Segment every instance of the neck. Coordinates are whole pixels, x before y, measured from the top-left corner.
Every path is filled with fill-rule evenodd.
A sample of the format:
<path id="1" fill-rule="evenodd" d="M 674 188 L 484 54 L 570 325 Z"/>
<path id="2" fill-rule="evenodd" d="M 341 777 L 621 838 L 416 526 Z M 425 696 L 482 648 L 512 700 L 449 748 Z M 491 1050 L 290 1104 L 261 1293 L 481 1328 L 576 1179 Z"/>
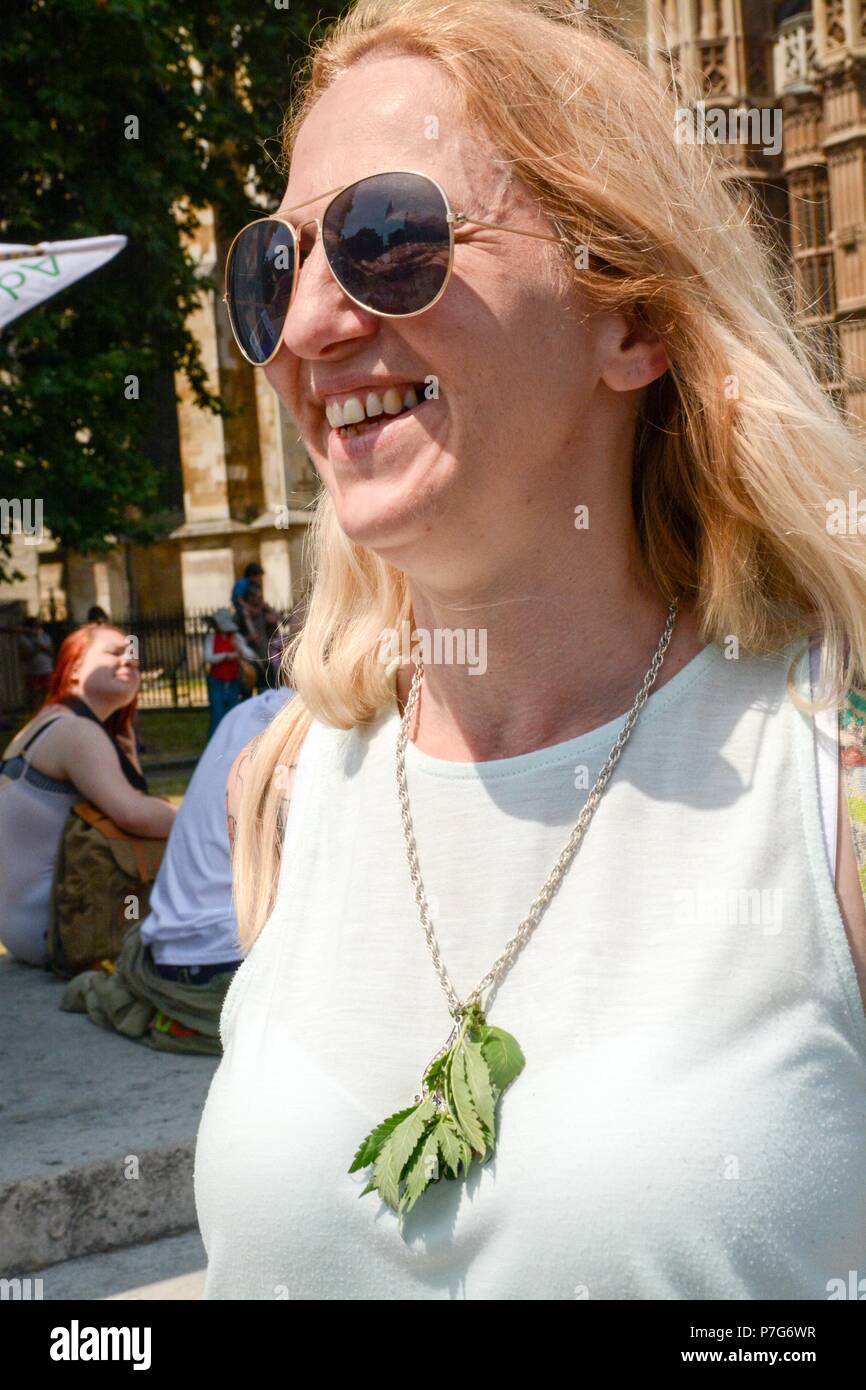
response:
<path id="1" fill-rule="evenodd" d="M 118 705 L 100 699 L 90 694 L 86 696 L 79 690 L 73 690 L 70 695 L 86 704 L 99 720 L 104 723 L 116 709 Z"/>
<path id="2" fill-rule="evenodd" d="M 578 737 L 627 712 L 632 705 L 664 631 L 669 605 L 644 576 L 633 575 L 628 569 L 602 583 L 587 584 L 585 572 L 564 571 L 555 576 L 533 573 L 532 594 L 525 593 L 525 567 L 519 575 L 497 576 L 495 582 L 469 593 L 448 595 L 410 584 L 416 625 L 411 641 L 418 642 L 425 669 L 422 689 L 409 734 L 419 750 L 448 761 L 481 761 L 514 756 Z M 663 664 L 652 690 L 659 689 L 704 647 L 693 610 L 681 602 Z M 412 662 L 398 669 L 396 691 L 402 715 L 415 669 Z M 465 631 L 465 662 L 459 645 L 446 639 L 446 632 Z"/>

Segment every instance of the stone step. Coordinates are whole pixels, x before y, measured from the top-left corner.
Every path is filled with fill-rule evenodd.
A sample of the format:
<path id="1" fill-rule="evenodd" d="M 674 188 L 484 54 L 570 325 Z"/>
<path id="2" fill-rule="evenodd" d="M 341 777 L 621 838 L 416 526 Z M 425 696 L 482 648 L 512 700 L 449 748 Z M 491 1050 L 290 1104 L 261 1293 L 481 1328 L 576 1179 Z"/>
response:
<path id="1" fill-rule="evenodd" d="M 38 1293 L 45 1300 L 199 1300 L 204 1286 L 206 1256 L 199 1232 L 195 1231 L 105 1253 L 90 1255 L 62 1262 L 37 1273 L 30 1283 L 30 1296 Z"/>
<path id="2" fill-rule="evenodd" d="M 5 955 L 0 958 L 0 1054 L 4 1059 L 4 1083 L 0 1099 L 0 1277 L 29 1274 L 69 1259 L 149 1241 L 196 1228 L 192 1181 L 195 1136 L 210 1081 L 220 1059 L 214 1057 L 161 1053 L 93 1024 L 85 1015 L 62 1012 L 58 1006 L 65 985 L 46 971 L 29 967 Z"/>

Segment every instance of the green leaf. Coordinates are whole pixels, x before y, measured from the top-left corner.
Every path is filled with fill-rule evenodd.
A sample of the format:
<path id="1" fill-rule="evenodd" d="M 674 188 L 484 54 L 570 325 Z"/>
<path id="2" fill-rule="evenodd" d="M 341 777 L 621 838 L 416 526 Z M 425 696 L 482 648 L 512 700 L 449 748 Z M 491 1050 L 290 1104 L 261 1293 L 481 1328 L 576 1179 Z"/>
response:
<path id="1" fill-rule="evenodd" d="M 462 1045 L 454 1049 L 448 1071 L 450 1098 L 453 1108 L 454 1119 L 469 1145 L 481 1156 L 485 1154 L 487 1147 L 487 1142 L 476 1112 L 466 1074 L 465 1052 Z"/>
<path id="2" fill-rule="evenodd" d="M 464 1177 L 467 1177 L 470 1171 L 474 1157 L 472 1148 L 466 1141 L 461 1133 L 459 1141 L 461 1148 L 461 1154 L 463 1166 Z"/>
<path id="3" fill-rule="evenodd" d="M 495 1142 L 495 1099 L 491 1085 L 490 1075 L 487 1062 L 481 1046 L 465 1036 L 463 1043 L 466 1075 L 474 1107 L 481 1123 L 489 1133 L 491 1142 Z"/>
<path id="4" fill-rule="evenodd" d="M 466 1031 L 471 1035 L 479 1029 L 486 1026 L 486 1021 L 485 1016 L 476 999 L 468 1008 L 463 1011 L 463 1016 L 467 1024 Z"/>
<path id="5" fill-rule="evenodd" d="M 413 1112 L 416 1106 L 411 1106 L 401 1111 L 396 1112 L 376 1126 L 360 1145 L 352 1164 L 348 1172 L 351 1173 L 367 1167 L 377 1159 L 386 1141 L 395 1128 Z"/>
<path id="6" fill-rule="evenodd" d="M 424 1081 L 430 1091 L 434 1091 L 441 1084 L 450 1054 L 451 1053 L 447 1052 L 432 1064 L 425 1076 Z"/>
<path id="7" fill-rule="evenodd" d="M 407 1167 L 436 1113 L 432 1097 L 420 1104 L 396 1127 L 386 1141 L 376 1161 L 374 1169 L 375 1186 L 385 1202 L 395 1210 L 399 1208 L 399 1184 Z"/>
<path id="8" fill-rule="evenodd" d="M 398 1180 L 403 1177 L 405 1169 L 418 1143 L 431 1120 L 435 1119 L 437 1113 L 432 1097 L 428 1097 L 400 1124 L 396 1127 L 387 1143 L 395 1173 Z"/>
<path id="9" fill-rule="evenodd" d="M 458 1177 L 458 1171 L 463 1155 L 463 1144 L 451 1118 L 443 1116 L 436 1130 L 439 1149 L 443 1162 L 454 1178 Z"/>
<path id="10" fill-rule="evenodd" d="M 523 1069 L 525 1058 L 514 1037 L 500 1029 L 489 1027 L 479 1006 L 475 1002 L 463 1012 L 459 1039 L 452 1048 L 432 1063 L 423 1080 L 430 1093 L 424 1101 L 388 1117 L 368 1135 L 357 1152 L 350 1173 L 373 1162 L 373 1171 L 362 1195 L 377 1190 L 383 1201 L 401 1216 L 411 1210 L 428 1186 L 444 1177 L 451 1181 L 468 1176 L 475 1156 L 484 1164 L 495 1151 L 495 1111 L 499 1096 Z M 440 1108 L 443 1096 L 447 1109 Z M 435 1177 L 430 1170 L 436 1161 Z"/>
<path id="11" fill-rule="evenodd" d="M 390 1138 L 376 1161 L 368 1189 L 377 1191 L 384 1202 L 394 1210 L 398 1210 L 399 1204 L 399 1180 L 395 1176 L 389 1153 Z"/>
<path id="12" fill-rule="evenodd" d="M 486 1027 L 482 1032 L 481 1048 L 489 1070 L 490 1079 L 495 1091 L 500 1095 L 516 1078 L 525 1067 L 525 1058 L 519 1045 L 512 1035 L 498 1028 Z"/>
<path id="13" fill-rule="evenodd" d="M 405 1214 L 409 1212 L 423 1192 L 431 1183 L 439 1180 L 441 1176 L 438 1161 L 438 1130 L 441 1123 L 435 1119 L 417 1151 L 406 1174 L 406 1186 L 400 1202 L 400 1211 Z"/>

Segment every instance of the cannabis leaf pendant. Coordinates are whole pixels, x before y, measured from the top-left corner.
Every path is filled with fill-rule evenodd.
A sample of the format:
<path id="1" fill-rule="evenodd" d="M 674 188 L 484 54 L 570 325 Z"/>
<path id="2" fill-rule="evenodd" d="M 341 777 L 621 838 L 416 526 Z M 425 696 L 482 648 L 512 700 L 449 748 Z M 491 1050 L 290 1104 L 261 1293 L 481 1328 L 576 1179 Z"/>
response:
<path id="1" fill-rule="evenodd" d="M 488 1025 L 477 1001 L 462 1009 L 451 1035 L 458 1034 L 453 1044 L 426 1069 L 417 1103 L 384 1119 L 362 1142 L 351 1165 L 350 1173 L 372 1166 L 372 1176 L 360 1196 L 376 1190 L 390 1208 L 402 1215 L 409 1212 L 423 1192 L 442 1177 L 452 1180 L 467 1176 L 474 1156 L 485 1162 L 495 1149 L 495 1107 L 500 1096 L 522 1070 L 526 1062 L 518 1043 L 510 1034 Z"/>

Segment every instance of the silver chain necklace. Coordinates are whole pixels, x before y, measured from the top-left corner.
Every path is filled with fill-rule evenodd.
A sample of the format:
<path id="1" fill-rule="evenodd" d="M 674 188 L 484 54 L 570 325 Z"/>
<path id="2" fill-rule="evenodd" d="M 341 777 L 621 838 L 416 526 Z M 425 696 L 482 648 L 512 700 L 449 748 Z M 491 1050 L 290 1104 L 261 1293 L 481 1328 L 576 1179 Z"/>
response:
<path id="1" fill-rule="evenodd" d="M 386 1202 L 401 1213 L 409 1209 L 431 1181 L 438 1181 L 440 1159 L 446 1176 L 466 1176 L 473 1154 L 489 1158 L 495 1143 L 494 1106 L 503 1090 L 521 1071 L 525 1060 L 516 1040 L 502 1030 L 488 1027 L 481 1003 L 482 992 L 497 986 L 535 930 L 548 903 L 556 893 L 578 849 L 659 672 L 674 630 L 679 602 L 671 602 L 664 630 L 638 693 L 562 852 L 506 948 L 462 1003 L 444 965 L 435 936 L 421 874 L 406 781 L 405 754 L 411 719 L 421 691 L 424 669 L 419 655 L 404 712 L 396 747 L 396 771 L 402 822 L 411 880 L 427 945 L 455 1023 L 449 1037 L 425 1069 L 415 1105 L 381 1123 L 361 1145 L 350 1172 L 374 1163 L 374 1173 L 365 1191 L 377 1190 Z M 437 1176 L 429 1177 L 417 1167 L 423 1158 L 425 1168 L 436 1167 Z"/>

